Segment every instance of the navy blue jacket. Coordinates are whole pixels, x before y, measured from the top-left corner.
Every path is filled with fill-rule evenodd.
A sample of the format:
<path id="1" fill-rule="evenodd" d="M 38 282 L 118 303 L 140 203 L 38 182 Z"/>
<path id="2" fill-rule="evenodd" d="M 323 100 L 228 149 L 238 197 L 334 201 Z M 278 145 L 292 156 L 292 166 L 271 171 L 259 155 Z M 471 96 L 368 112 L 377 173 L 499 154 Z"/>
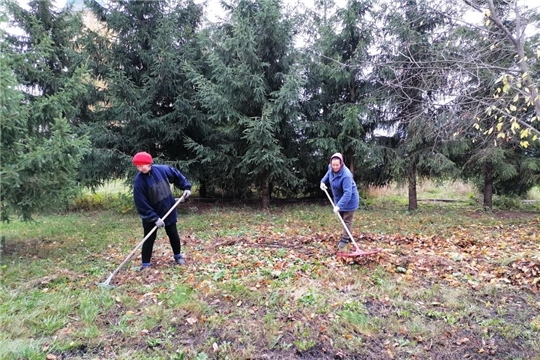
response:
<path id="1" fill-rule="evenodd" d="M 183 190 L 191 190 L 191 185 L 188 181 L 177 169 L 164 165 L 152 165 L 151 170 L 146 174 L 139 172 L 134 180 L 134 200 L 136 208 L 143 221 L 152 223 L 163 217 L 171 208 L 176 203 L 170 188 L 170 184 L 174 184 L 177 187 Z M 167 226 L 177 222 L 177 212 L 175 208 L 164 221 Z"/>
<path id="2" fill-rule="evenodd" d="M 322 183 L 329 181 L 333 196 L 335 205 L 339 207 L 341 211 L 352 211 L 357 210 L 360 204 L 360 199 L 356 184 L 353 178 L 353 176 L 349 169 L 344 164 L 337 173 L 334 173 L 330 164 L 327 172 L 321 180 Z"/>

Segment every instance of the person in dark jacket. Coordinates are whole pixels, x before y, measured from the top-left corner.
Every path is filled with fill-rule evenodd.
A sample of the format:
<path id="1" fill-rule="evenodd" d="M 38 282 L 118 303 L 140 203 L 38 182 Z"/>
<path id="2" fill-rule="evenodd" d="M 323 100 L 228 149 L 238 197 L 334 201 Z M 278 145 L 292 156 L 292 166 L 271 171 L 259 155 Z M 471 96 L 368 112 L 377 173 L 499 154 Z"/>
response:
<path id="1" fill-rule="evenodd" d="M 329 183 L 332 191 L 334 203 L 334 207 L 333 211 L 341 216 L 350 232 L 352 233 L 352 228 L 354 212 L 357 210 L 360 204 L 360 198 L 355 181 L 351 172 L 344 164 L 343 155 L 340 153 L 336 153 L 331 156 L 327 172 L 321 180 L 320 187 L 323 191 L 328 189 L 326 184 Z M 343 228 L 343 233 L 341 238 L 338 243 L 338 248 L 343 248 L 351 241 L 347 231 Z"/>
<path id="2" fill-rule="evenodd" d="M 173 251 L 175 264 L 184 265 L 186 261 L 181 253 L 181 243 L 176 224 L 177 222 L 177 212 L 175 208 L 164 220 L 164 215 L 174 206 L 175 200 L 171 192 L 170 183 L 184 191 L 184 198 L 190 197 L 191 191 L 191 185 L 184 175 L 181 174 L 177 169 L 164 165 L 153 165 L 153 160 L 151 155 L 146 152 L 139 152 L 133 157 L 132 161 L 139 172 L 134 179 L 134 200 L 136 208 L 141 218 L 145 237 L 152 231 L 155 226 L 159 228 L 164 228 L 169 239 Z M 155 230 L 144 243 L 142 247 L 142 264 L 141 269 L 151 266 L 151 260 L 153 248 L 157 233 Z"/>

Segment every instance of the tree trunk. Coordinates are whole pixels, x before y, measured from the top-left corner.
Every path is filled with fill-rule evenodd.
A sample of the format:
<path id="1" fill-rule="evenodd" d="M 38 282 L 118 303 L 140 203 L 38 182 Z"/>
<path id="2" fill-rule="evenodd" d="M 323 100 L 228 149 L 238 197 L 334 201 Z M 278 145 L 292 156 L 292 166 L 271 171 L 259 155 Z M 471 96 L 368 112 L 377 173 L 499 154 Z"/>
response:
<path id="1" fill-rule="evenodd" d="M 418 205 L 417 193 L 416 178 L 416 164 L 411 161 L 408 168 L 408 210 L 412 211 L 417 209 Z"/>
<path id="2" fill-rule="evenodd" d="M 483 205 L 485 210 L 491 210 L 492 208 L 493 185 L 493 174 L 492 167 L 489 163 L 484 166 L 484 200 Z"/>
<path id="3" fill-rule="evenodd" d="M 206 198 L 207 196 L 207 189 L 206 180 L 200 180 L 199 195 L 202 198 Z"/>
<path id="4" fill-rule="evenodd" d="M 268 180 L 264 179 L 266 180 L 262 180 L 262 187 L 261 185 L 262 191 L 262 208 L 264 209 L 268 209 L 270 204 L 270 188 Z"/>

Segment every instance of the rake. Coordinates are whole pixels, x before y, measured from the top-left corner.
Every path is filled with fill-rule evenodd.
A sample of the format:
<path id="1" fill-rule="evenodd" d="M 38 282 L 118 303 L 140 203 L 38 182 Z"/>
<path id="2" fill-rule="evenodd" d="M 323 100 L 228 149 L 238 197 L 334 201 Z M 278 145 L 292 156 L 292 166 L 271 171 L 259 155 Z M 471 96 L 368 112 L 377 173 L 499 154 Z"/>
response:
<path id="1" fill-rule="evenodd" d="M 104 282 L 95 284 L 98 286 L 104 288 L 111 289 L 115 287 L 109 284 L 113 278 L 125 265 L 135 254 L 137 251 L 152 234 L 157 230 L 157 226 L 155 226 L 141 241 L 124 260 L 109 276 Z M 185 200 L 185 191 L 180 198 L 176 202 L 162 218 L 164 221 L 168 217 L 173 210 L 182 202 Z"/>
<path id="2" fill-rule="evenodd" d="M 382 249 L 377 249 L 368 251 L 364 251 L 359 248 L 351 233 L 338 211 L 336 214 L 347 233 L 355 249 L 353 252 L 349 253 L 337 252 L 337 257 L 354 257 L 370 255 L 378 253 L 382 251 Z M 324 189 L 324 193 L 325 192 L 333 208 L 335 207 L 334 203 L 331 197 L 326 189 Z"/>

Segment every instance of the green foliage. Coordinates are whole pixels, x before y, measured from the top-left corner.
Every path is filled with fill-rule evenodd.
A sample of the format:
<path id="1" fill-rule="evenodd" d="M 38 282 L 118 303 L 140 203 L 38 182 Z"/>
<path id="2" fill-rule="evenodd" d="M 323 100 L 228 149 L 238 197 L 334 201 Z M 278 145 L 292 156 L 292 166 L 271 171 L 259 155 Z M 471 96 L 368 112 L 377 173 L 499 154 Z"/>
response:
<path id="1" fill-rule="evenodd" d="M 76 197 L 70 205 L 70 210 L 86 211 L 105 210 L 113 210 L 122 214 L 135 213 L 135 209 L 132 195 L 124 193 L 112 194 L 98 192 L 94 192 L 89 194 L 81 194 Z"/>
<path id="2" fill-rule="evenodd" d="M 414 0 L 382 5 L 376 16 L 384 22 L 383 31 L 378 33 L 379 54 L 375 58 L 377 64 L 374 71 L 374 79 L 379 85 L 376 89 L 374 108 L 374 114 L 379 114 L 378 128 L 387 132 L 375 138 L 378 173 L 376 179 L 391 179 L 404 183 L 408 183 L 411 189 L 409 204 L 410 211 L 416 209 L 416 179 L 427 177 L 431 178 L 457 176 L 459 169 L 451 157 L 456 153 L 463 153 L 467 144 L 449 136 L 454 123 L 454 117 L 451 106 L 447 107 L 440 105 L 454 95 L 452 87 L 447 85 L 452 77 L 451 69 L 440 64 L 440 59 L 446 51 L 446 44 L 454 26 L 452 18 L 454 10 L 448 3 L 442 2 L 435 3 L 422 0 Z"/>
<path id="3" fill-rule="evenodd" d="M 82 129 L 90 135 L 93 149 L 85 161 L 89 166 L 79 174 L 86 185 L 97 186 L 110 179 L 125 178 L 134 175 L 131 157 L 138 151 L 147 151 L 159 162 L 177 166 L 188 176 L 192 171 L 187 166 L 195 154 L 182 145 L 185 136 L 199 137 L 204 136 L 199 110 L 195 108 L 192 99 L 194 93 L 192 84 L 186 79 L 185 70 L 186 65 L 198 67 L 200 55 L 195 35 L 201 21 L 202 9 L 192 1 L 160 1 L 111 1 L 105 6 L 97 2 L 89 2 L 93 13 L 110 31 L 88 30 L 81 39 L 94 80 L 91 95 L 84 101 L 95 110 L 84 113 Z"/>
<path id="4" fill-rule="evenodd" d="M 486 177 L 491 180 L 492 194 L 513 197 L 522 197 L 540 181 L 540 158 L 536 152 L 520 148 L 501 146 L 495 146 L 489 143 L 483 143 L 483 145 L 473 147 L 468 154 L 462 177 L 470 179 L 475 183 L 480 191 L 485 192 L 486 186 L 491 184 L 486 184 Z"/>
<path id="5" fill-rule="evenodd" d="M 520 147 L 514 150 L 510 149 L 505 152 L 505 162 L 500 162 L 504 165 L 509 164 L 500 171 L 495 173 L 494 186 L 498 194 L 502 195 L 523 197 L 535 186 L 540 184 L 540 149 L 535 152 L 526 151 Z"/>
<path id="6" fill-rule="evenodd" d="M 372 29 L 365 20 L 369 17 L 371 1 L 348 1 L 346 7 L 336 10 L 332 2 L 323 1 L 319 5 L 327 10 L 322 14 L 335 12 L 332 16 L 324 17 L 318 12 L 310 13 L 311 17 L 299 24 L 307 34 L 318 33 L 310 38 L 311 42 L 305 51 L 303 60 L 306 70 L 306 79 L 301 100 L 302 114 L 301 130 L 306 136 L 298 141 L 303 147 L 304 155 L 300 156 L 305 167 L 302 175 L 312 184 L 317 184 L 326 170 L 329 156 L 336 151 L 342 152 L 348 167 L 361 179 L 373 164 L 373 158 L 366 143 L 373 134 L 376 124 L 369 115 L 369 109 L 372 99 L 369 94 L 374 90 L 364 71 L 363 63 L 369 60 L 368 49 L 372 45 L 373 37 Z"/>
<path id="7" fill-rule="evenodd" d="M 535 186 L 528 192 L 527 197 L 528 199 L 540 201 L 540 186 Z"/>
<path id="8" fill-rule="evenodd" d="M 259 118 L 253 119 L 245 124 L 244 136 L 241 138 L 246 141 L 247 150 L 237 167 L 242 175 L 246 176 L 253 179 L 254 183 L 259 183 L 266 181 L 287 186 L 291 185 L 293 186 L 297 185 L 298 181 L 291 169 L 294 159 L 288 159 L 282 155 L 284 151 L 273 135 L 273 130 L 276 126 L 275 120 L 271 118 L 271 114 Z"/>
<path id="9" fill-rule="evenodd" d="M 71 123 L 76 117 L 75 99 L 85 93 L 85 72 L 83 68 L 74 66 L 75 58 L 70 50 L 70 42 L 77 34 L 74 30 L 79 20 L 64 13 L 55 14 L 49 1 L 31 3 L 31 9 L 27 11 L 12 3 L 7 2 L 7 8 L 17 23 L 26 31 L 26 35 L 18 37 L 3 32 L 2 53 L 0 60 L 1 78 L 0 85 L 2 120 L 1 126 L 2 138 L 1 166 L 2 220 L 8 220 L 12 213 L 30 221 L 32 212 L 56 208 L 76 194 L 78 185 L 76 178 L 81 159 L 89 150 L 89 142 L 86 136 L 76 136 Z"/>
<path id="10" fill-rule="evenodd" d="M 223 193 L 230 196 L 249 196 L 253 186 L 259 191 L 267 200 L 274 186 L 290 194 L 294 193 L 294 187 L 301 184 L 295 171 L 297 164 L 297 152 L 294 145 L 297 137 L 295 130 L 298 110 L 296 104 L 302 83 L 297 69 L 292 66 L 295 51 L 292 46 L 292 27 L 279 2 L 272 0 L 262 0 L 253 2 L 240 0 L 226 6 L 231 19 L 225 26 L 215 26 L 206 33 L 200 34 L 207 68 L 198 69 L 193 66 L 188 76 L 197 89 L 196 98 L 206 115 L 205 137 L 187 137 L 186 142 L 189 149 L 195 153 L 197 159 L 205 168 L 200 170 L 201 195 Z"/>
<path id="11" fill-rule="evenodd" d="M 532 102 L 526 100 L 532 89 L 530 85 L 527 72 L 534 71 L 534 67 L 526 69 L 538 61 L 532 50 L 536 41 L 535 36 L 530 37 L 524 27 L 532 24 L 538 20 L 534 12 L 523 11 L 519 5 L 512 3 L 488 3 L 482 28 L 461 27 L 454 33 L 452 45 L 457 56 L 467 56 L 469 60 L 457 69 L 467 76 L 461 78 L 468 80 L 462 85 L 463 91 L 459 96 L 461 125 L 456 134 L 469 141 L 469 150 L 456 160 L 463 168 L 463 178 L 473 179 L 484 192 L 484 207 L 491 208 L 493 194 L 510 195 L 522 195 L 538 182 L 538 143 L 522 132 L 523 126 L 536 125 L 529 120 L 533 117 Z M 474 67 L 474 76 L 469 75 Z M 517 75 L 516 71 L 521 72 L 523 76 Z M 470 7 L 475 8 L 473 4 L 469 2 Z"/>
<path id="12" fill-rule="evenodd" d="M 522 209 L 523 207 L 522 201 L 520 199 L 512 198 L 504 196 L 495 196 L 493 200 L 493 206 L 498 209 Z"/>
<path id="13" fill-rule="evenodd" d="M 40 201 L 55 207 L 72 200 L 77 185 L 96 187 L 111 178 L 132 178 L 131 155 L 140 150 L 148 151 L 160 162 L 177 166 L 198 184 L 200 196 L 264 197 L 290 197 L 322 194 L 317 186 L 332 152 L 342 151 L 359 184 L 384 186 L 394 180 L 403 183 L 424 178 L 470 178 L 499 194 L 522 195 L 538 183 L 538 151 L 529 138 L 523 140 L 516 125 L 522 120 L 538 128 L 526 96 L 509 97 L 508 87 L 525 86 L 526 78 L 508 74 L 523 65 L 515 56 L 516 48 L 508 45 L 508 34 L 497 24 L 485 22 L 486 36 L 478 36 L 480 29 L 454 20 L 461 18 L 460 7 L 444 1 L 405 0 L 390 4 L 367 0 L 351 0 L 339 9 L 332 0 L 316 2 L 319 11 L 296 13 L 277 0 L 238 0 L 222 4 L 226 15 L 216 24 L 202 22 L 203 6 L 181 0 L 135 1 L 86 1 L 102 29 L 83 27 L 82 14 L 53 8 L 51 0 L 30 2 L 28 11 L 11 1 L 4 2 L 11 25 L 21 27 L 25 37 L 2 32 L 2 119 L 10 119 L 2 124 L 2 187 L 21 180 L 12 166 L 37 167 L 42 175 L 38 186 L 33 174 L 27 173 L 40 191 L 55 194 L 55 199 L 39 200 L 40 194 L 29 195 L 33 200 L 15 198 L 35 191 L 25 186 L 10 195 L 18 209 L 2 206 L 4 219 L 13 211 L 27 218 Z M 71 170 L 64 172 L 36 162 L 35 157 L 50 162 L 43 154 L 60 145 L 75 158 L 65 166 L 77 169 L 77 182 Z M 526 37 L 523 49 L 531 79 L 539 71 L 533 38 Z M 503 19 L 511 32 L 517 18 L 511 16 L 511 4 L 500 3 L 493 15 Z M 509 129 L 492 107 L 485 111 L 484 103 L 493 100 L 509 109 L 504 117 L 517 117 Z M 84 208 L 100 206 L 101 199 L 80 197 L 76 206 Z M 523 19 L 536 24 L 536 10 L 521 13 Z M 496 137 L 499 124 L 507 135 L 516 131 L 516 136 Z M 81 140 L 70 148 L 58 138 Z M 119 198 L 118 211 L 129 211 Z M 43 191 L 63 184 L 63 190 Z M 58 179 L 44 181 L 53 172 Z M 84 166 L 75 165 L 84 155 Z M 471 128 L 474 122 L 483 133 Z M 85 135 L 92 141 L 89 150 Z"/>
<path id="14" fill-rule="evenodd" d="M 4 163 L 17 171 L 3 171 L 2 182 L 3 199 L 5 203 L 5 209 L 11 208 L 26 219 L 30 219 L 30 214 L 35 211 L 53 208 L 78 193 L 76 175 L 81 160 L 88 148 L 88 142 L 86 138 L 78 138 L 73 136 L 65 119 L 56 119 L 56 123 L 51 125 L 51 137 L 40 142 L 35 142 L 21 151 L 16 162 L 9 161 Z"/>

